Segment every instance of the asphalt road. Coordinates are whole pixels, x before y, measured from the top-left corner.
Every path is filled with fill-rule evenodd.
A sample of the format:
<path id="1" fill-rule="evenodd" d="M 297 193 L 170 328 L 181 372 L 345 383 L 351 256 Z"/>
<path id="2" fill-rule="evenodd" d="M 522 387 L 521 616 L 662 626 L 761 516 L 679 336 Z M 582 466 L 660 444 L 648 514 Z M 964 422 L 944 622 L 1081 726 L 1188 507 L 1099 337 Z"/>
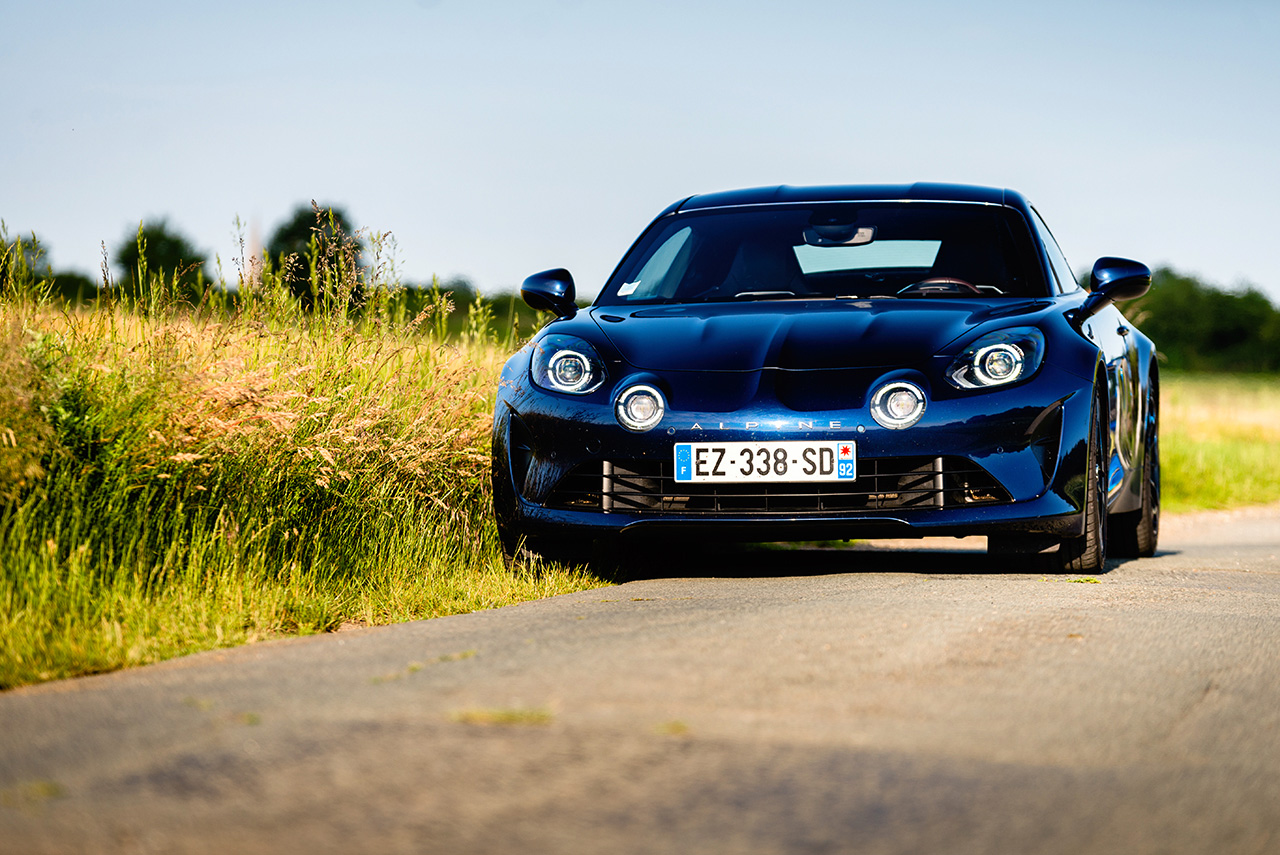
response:
<path id="1" fill-rule="evenodd" d="M 488 612 L 209 653 L 133 671 L 0 694 L 0 848 L 1 852 L 860 853 L 1280 853 L 1280 510 L 1276 509 L 1170 520 L 1157 558 L 1113 563 L 1096 581 L 992 571 L 979 541 L 890 544 L 900 549 L 764 551 L 686 557 L 654 572 L 664 577 Z"/>

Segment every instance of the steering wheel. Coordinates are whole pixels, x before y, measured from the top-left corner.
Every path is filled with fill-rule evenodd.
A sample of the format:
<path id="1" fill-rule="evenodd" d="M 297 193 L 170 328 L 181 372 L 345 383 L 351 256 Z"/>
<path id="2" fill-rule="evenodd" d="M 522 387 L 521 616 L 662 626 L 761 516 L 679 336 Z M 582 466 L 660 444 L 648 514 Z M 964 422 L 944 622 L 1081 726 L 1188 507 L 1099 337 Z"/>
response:
<path id="1" fill-rule="evenodd" d="M 910 284 L 896 293 L 900 295 L 911 293 L 928 294 L 966 294 L 981 295 L 982 291 L 976 286 L 965 280 L 952 277 L 935 277 L 926 279 Z"/>

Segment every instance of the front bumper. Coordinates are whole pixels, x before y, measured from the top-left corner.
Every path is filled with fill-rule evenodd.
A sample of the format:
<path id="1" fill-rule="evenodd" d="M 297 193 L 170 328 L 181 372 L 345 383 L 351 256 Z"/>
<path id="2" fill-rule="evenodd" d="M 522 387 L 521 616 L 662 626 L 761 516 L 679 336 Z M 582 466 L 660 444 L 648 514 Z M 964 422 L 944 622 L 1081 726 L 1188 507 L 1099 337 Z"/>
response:
<path id="1" fill-rule="evenodd" d="M 904 430 L 887 430 L 873 421 L 865 408 L 816 412 L 791 411 L 766 396 L 733 413 L 669 409 L 658 427 L 640 435 L 618 426 L 607 394 L 595 402 L 547 393 L 526 384 L 508 383 L 500 391 L 494 422 L 494 501 L 500 527 L 512 535 L 555 540 L 686 536 L 755 541 L 1023 533 L 1065 538 L 1083 533 L 1083 484 L 1092 388 L 1077 376 L 1046 364 L 1034 379 L 1009 389 L 957 394 L 944 390 L 917 424 Z M 806 501 L 749 507 L 738 497 L 683 502 L 690 487 L 673 488 L 659 473 L 672 459 L 676 442 L 785 440 L 855 441 L 861 473 L 881 461 L 939 461 L 935 469 L 924 468 L 926 483 L 932 476 L 938 487 L 931 495 L 870 492 L 876 500 Z M 638 480 L 654 485 L 652 496 L 641 503 L 609 500 L 618 482 L 607 477 L 614 468 L 628 473 L 649 472 Z M 982 474 L 999 489 L 961 487 L 956 473 L 969 467 Z M 655 375 L 633 375 L 618 387 L 637 382 L 662 383 Z M 565 485 L 575 481 L 588 486 L 567 502 Z M 589 485 L 602 478 L 598 501 Z M 898 506 L 881 498 L 895 495 Z"/>

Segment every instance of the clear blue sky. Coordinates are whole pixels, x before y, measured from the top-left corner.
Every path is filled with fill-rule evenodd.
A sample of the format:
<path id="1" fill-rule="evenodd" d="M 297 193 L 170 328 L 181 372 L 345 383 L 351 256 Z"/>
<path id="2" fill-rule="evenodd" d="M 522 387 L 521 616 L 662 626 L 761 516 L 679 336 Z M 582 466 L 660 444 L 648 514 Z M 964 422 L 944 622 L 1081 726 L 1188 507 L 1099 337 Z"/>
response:
<path id="1" fill-rule="evenodd" d="M 936 180 L 1013 186 L 1038 204 L 1077 269 L 1108 253 L 1176 267 L 1223 286 L 1252 282 L 1280 300 L 1280 2 L 1076 2 L 634 2 L 443 0 L 348 2 L 3 2 L 0 215 L 12 233 L 36 231 L 57 267 L 97 271 L 103 241 L 112 249 L 145 218 L 163 216 L 234 274 L 236 216 L 265 236 L 300 203 L 312 199 L 344 205 L 358 225 L 394 233 L 405 278 L 466 275 L 485 291 L 515 288 L 527 273 L 558 265 L 572 269 L 583 293 L 594 294 L 641 228 L 668 203 L 691 193 L 758 185 Z"/>

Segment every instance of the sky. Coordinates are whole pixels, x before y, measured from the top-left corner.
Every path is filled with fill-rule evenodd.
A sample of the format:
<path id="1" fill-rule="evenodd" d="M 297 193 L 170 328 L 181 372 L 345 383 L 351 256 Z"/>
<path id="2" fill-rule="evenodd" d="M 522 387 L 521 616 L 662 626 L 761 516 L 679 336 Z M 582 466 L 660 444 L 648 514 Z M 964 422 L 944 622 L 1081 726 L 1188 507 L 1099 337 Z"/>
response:
<path id="1" fill-rule="evenodd" d="M 486 293 L 515 290 L 526 275 L 552 267 L 571 269 L 581 295 L 593 296 L 643 227 L 668 204 L 692 194 L 750 186 L 942 181 L 1011 187 L 1027 195 L 1044 216 L 1076 270 L 1107 254 L 1168 266 L 1228 289 L 1251 283 L 1280 303 L 1280 6 L 1251 0 L 1050 3 L 913 0 L 838 3 L 446 0 L 114 2 L 0 0 L 8 38 L 1 47 L 0 214 L 10 235 L 36 233 L 55 268 L 91 273 L 143 220 L 164 217 L 234 278 L 241 240 L 263 240 L 302 203 L 337 204 L 365 229 L 391 234 L 401 277 L 416 282 L 465 276 Z"/>

